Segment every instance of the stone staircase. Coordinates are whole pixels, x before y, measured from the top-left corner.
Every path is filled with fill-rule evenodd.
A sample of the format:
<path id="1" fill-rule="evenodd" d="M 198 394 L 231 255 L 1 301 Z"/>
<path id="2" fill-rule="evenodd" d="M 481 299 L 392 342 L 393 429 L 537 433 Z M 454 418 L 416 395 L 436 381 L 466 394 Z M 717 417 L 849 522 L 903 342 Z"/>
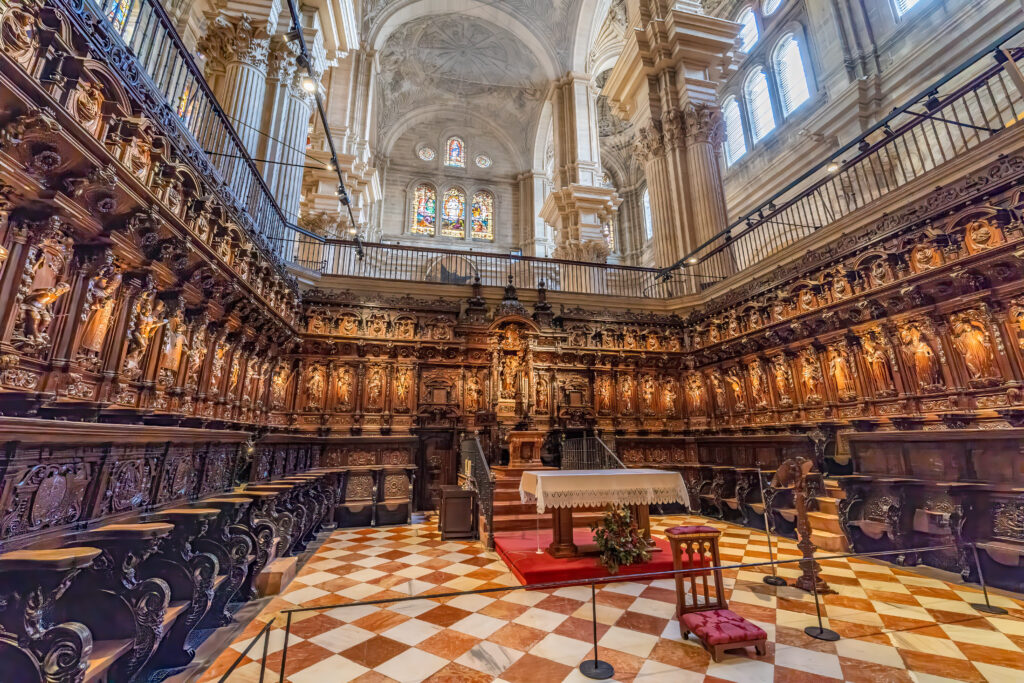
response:
<path id="1" fill-rule="evenodd" d="M 531 470 L 552 470 L 556 468 L 536 467 L 522 468 L 520 467 L 496 466 L 491 468 L 495 478 L 495 488 L 493 508 L 494 532 L 535 530 L 536 528 L 551 529 L 551 515 L 548 511 L 541 515 L 537 515 L 535 503 L 521 503 L 519 491 L 519 487 L 523 472 Z M 600 519 L 603 515 L 601 511 L 573 513 L 575 526 L 583 528 Z"/>

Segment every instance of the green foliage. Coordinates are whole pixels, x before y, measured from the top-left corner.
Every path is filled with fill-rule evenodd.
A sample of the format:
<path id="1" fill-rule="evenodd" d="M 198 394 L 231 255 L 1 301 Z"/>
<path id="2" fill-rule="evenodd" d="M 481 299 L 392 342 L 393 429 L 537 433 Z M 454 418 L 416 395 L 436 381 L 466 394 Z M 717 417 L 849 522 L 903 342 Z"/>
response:
<path id="1" fill-rule="evenodd" d="M 612 574 L 616 574 L 620 567 L 649 561 L 652 557 L 646 541 L 632 521 L 630 511 L 623 506 L 609 506 L 600 524 L 591 524 L 591 530 L 594 534 L 594 540 L 601 552 L 599 562 Z"/>

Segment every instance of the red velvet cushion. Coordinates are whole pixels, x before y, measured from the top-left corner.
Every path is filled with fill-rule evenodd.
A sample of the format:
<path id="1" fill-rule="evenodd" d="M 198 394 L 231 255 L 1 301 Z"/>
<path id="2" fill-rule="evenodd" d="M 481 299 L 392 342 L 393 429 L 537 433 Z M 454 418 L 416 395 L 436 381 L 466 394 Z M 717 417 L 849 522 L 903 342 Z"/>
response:
<path id="1" fill-rule="evenodd" d="M 723 609 L 682 614 L 682 620 L 686 629 L 693 632 L 707 645 L 718 645 L 765 639 L 767 635 L 764 630 L 728 609 Z"/>
<path id="2" fill-rule="evenodd" d="M 673 528 L 666 530 L 665 534 L 672 535 L 702 534 L 713 533 L 718 533 L 717 529 L 707 526 L 678 526 Z"/>

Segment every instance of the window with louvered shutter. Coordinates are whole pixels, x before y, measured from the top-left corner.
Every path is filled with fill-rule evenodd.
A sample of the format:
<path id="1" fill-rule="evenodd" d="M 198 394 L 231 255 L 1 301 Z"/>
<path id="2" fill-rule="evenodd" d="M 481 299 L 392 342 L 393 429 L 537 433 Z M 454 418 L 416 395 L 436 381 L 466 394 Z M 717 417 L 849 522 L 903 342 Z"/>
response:
<path id="1" fill-rule="evenodd" d="M 776 11 L 780 6 L 782 4 L 782 0 L 765 0 L 762 4 L 762 11 L 765 16 L 770 15 Z"/>
<path id="2" fill-rule="evenodd" d="M 723 105 L 722 109 L 726 135 L 725 151 L 727 166 L 731 164 L 744 155 L 747 150 L 742 124 L 742 113 L 738 102 L 734 97 L 730 97 Z"/>
<path id="3" fill-rule="evenodd" d="M 776 124 L 766 74 L 763 68 L 758 68 L 747 77 L 744 88 L 744 95 L 749 116 L 752 137 L 754 142 L 758 141 L 775 128 Z"/>
<path id="4" fill-rule="evenodd" d="M 756 17 L 751 7 L 746 7 L 735 20 L 742 26 L 739 36 L 741 40 L 741 50 L 746 53 L 757 43 L 759 36 Z"/>
<path id="5" fill-rule="evenodd" d="M 779 89 L 779 97 L 783 112 L 787 116 L 808 99 L 810 94 L 805 72 L 799 43 L 795 36 L 791 34 L 782 39 L 775 51 L 774 58 L 775 73 Z"/>
<path id="6" fill-rule="evenodd" d="M 919 2 L 919 0 L 894 0 L 895 8 L 898 16 L 902 16 Z"/>
<path id="7" fill-rule="evenodd" d="M 645 239 L 649 241 L 653 238 L 653 226 L 649 194 L 649 190 L 645 189 L 642 200 L 643 208 L 644 229 L 645 233 Z"/>

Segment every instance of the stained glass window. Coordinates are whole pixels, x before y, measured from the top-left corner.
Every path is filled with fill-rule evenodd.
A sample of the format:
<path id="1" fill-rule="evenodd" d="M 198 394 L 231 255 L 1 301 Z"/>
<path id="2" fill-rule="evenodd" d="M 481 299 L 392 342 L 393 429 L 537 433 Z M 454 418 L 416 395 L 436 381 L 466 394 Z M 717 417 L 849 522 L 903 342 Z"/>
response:
<path id="1" fill-rule="evenodd" d="M 615 251 L 615 239 L 614 226 L 609 223 L 605 223 L 603 226 L 604 237 L 610 253 Z"/>
<path id="2" fill-rule="evenodd" d="M 192 83 L 186 85 L 178 101 L 178 105 L 176 109 L 176 113 L 179 119 L 186 120 L 190 117 L 193 111 L 195 103 L 195 89 Z"/>
<path id="3" fill-rule="evenodd" d="M 433 236 L 435 232 L 436 218 L 436 192 L 433 187 L 423 184 L 416 188 L 414 196 L 413 209 L 414 214 L 411 233 Z"/>
<path id="4" fill-rule="evenodd" d="M 107 14 L 107 18 L 119 32 L 124 28 L 129 16 L 131 10 L 132 0 L 111 0 Z"/>
<path id="5" fill-rule="evenodd" d="M 422 147 L 418 152 L 418 156 L 421 160 L 426 161 L 431 161 L 435 159 L 436 154 L 434 149 L 430 147 Z"/>
<path id="6" fill-rule="evenodd" d="M 474 194 L 472 206 L 472 237 L 478 239 L 493 240 L 493 231 L 494 197 L 490 192 L 481 191 Z"/>
<path id="7" fill-rule="evenodd" d="M 451 188 L 445 192 L 443 205 L 441 231 L 442 235 L 448 237 L 463 238 L 465 234 L 465 194 L 457 188 Z"/>
<path id="8" fill-rule="evenodd" d="M 481 154 L 476 157 L 475 160 L 476 165 L 481 168 L 487 168 L 492 165 L 492 161 L 488 156 Z"/>
<path id="9" fill-rule="evenodd" d="M 453 137 L 448 139 L 446 146 L 445 166 L 465 168 L 465 148 L 464 143 L 459 137 Z"/>
<path id="10" fill-rule="evenodd" d="M 644 228 L 644 232 L 646 240 L 650 240 L 653 239 L 653 225 L 649 193 L 648 189 L 645 189 L 642 197 Z"/>

